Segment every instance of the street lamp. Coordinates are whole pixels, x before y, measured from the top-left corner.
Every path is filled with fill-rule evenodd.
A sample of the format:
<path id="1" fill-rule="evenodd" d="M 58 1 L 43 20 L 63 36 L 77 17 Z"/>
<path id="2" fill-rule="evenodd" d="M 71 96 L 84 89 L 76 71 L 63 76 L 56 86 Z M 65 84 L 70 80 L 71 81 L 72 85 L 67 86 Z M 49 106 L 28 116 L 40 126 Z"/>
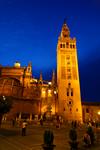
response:
<path id="1" fill-rule="evenodd" d="M 3 100 L 6 100 L 6 98 L 3 94 Z"/>
<path id="2" fill-rule="evenodd" d="M 51 85 L 51 82 L 48 82 L 49 85 Z"/>
<path id="3" fill-rule="evenodd" d="M 97 112 L 98 116 L 98 120 L 100 123 L 100 110 Z"/>

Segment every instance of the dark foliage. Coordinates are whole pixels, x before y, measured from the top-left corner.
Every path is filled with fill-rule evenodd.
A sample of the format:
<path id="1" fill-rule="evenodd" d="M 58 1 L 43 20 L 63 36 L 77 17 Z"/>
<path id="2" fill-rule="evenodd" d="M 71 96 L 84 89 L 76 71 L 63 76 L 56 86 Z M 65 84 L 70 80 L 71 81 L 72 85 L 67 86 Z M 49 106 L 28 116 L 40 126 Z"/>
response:
<path id="1" fill-rule="evenodd" d="M 0 96 L 0 114 L 2 115 L 8 112 L 9 112 L 12 107 L 12 98 L 10 97 Z"/>
<path id="2" fill-rule="evenodd" d="M 71 141 L 76 141 L 77 139 L 77 132 L 75 128 L 74 127 L 70 129 L 69 136 Z"/>
<path id="3" fill-rule="evenodd" d="M 45 130 L 44 135 L 44 144 L 42 144 L 42 146 L 43 150 L 54 150 L 54 149 L 56 145 L 53 144 L 54 136 L 52 131 L 48 129 L 49 130 Z"/>
<path id="4" fill-rule="evenodd" d="M 47 145 L 52 145 L 53 144 L 54 136 L 52 131 L 50 130 L 45 130 L 44 135 L 44 144 Z"/>
<path id="5" fill-rule="evenodd" d="M 72 127 L 69 132 L 69 138 L 70 138 L 69 142 L 71 149 L 72 150 L 77 150 L 78 148 L 78 144 L 79 144 L 77 140 L 77 132 L 75 127 Z"/>

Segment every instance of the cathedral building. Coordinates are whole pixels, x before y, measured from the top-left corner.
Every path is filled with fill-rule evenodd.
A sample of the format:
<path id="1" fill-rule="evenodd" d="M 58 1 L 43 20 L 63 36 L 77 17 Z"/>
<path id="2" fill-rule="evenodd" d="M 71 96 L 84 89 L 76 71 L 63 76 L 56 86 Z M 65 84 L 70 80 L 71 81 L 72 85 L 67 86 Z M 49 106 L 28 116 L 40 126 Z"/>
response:
<path id="1" fill-rule="evenodd" d="M 14 66 L 10 67 L 10 66 L 3 67 L 5 66 L 0 66 L 0 95 L 3 96 L 11 96 L 13 100 L 13 106 L 10 112 L 6 114 L 5 115 L 7 119 L 11 119 L 15 118 L 19 120 L 22 119 L 27 119 L 32 120 L 37 116 L 45 115 L 46 117 L 50 117 L 54 115 L 58 115 L 62 116 L 64 120 L 71 122 L 72 120 L 76 120 L 80 122 L 92 120 L 93 121 L 100 121 L 100 103 L 82 103 L 81 99 L 80 84 L 79 75 L 78 64 L 77 49 L 76 42 L 76 38 L 71 38 L 70 35 L 70 31 L 66 23 L 64 21 L 60 35 L 58 39 L 57 48 L 57 77 L 55 72 L 53 70 L 51 81 L 45 81 L 42 77 L 42 73 L 40 73 L 40 77 L 39 79 L 33 78 L 32 71 L 32 65 L 30 62 L 27 66 L 23 67 L 21 65 L 19 62 L 15 62 Z"/>

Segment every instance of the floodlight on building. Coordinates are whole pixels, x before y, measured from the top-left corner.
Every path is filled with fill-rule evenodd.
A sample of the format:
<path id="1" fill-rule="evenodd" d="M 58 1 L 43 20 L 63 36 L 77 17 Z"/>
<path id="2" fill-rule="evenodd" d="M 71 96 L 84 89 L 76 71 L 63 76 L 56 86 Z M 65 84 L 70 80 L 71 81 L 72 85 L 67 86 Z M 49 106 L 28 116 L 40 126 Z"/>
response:
<path id="1" fill-rule="evenodd" d="M 98 111 L 98 115 L 100 115 L 100 111 Z"/>
<path id="2" fill-rule="evenodd" d="M 48 93 L 51 93 L 51 90 L 49 88 Z"/>
<path id="3" fill-rule="evenodd" d="M 42 91 L 43 94 L 45 94 L 45 91 Z"/>
<path id="4" fill-rule="evenodd" d="M 57 94 L 57 91 L 54 91 L 54 94 Z"/>
<path id="5" fill-rule="evenodd" d="M 51 82 L 48 82 L 49 85 L 51 85 Z"/>
<path id="6" fill-rule="evenodd" d="M 33 81 L 37 82 L 37 79 L 33 79 Z"/>

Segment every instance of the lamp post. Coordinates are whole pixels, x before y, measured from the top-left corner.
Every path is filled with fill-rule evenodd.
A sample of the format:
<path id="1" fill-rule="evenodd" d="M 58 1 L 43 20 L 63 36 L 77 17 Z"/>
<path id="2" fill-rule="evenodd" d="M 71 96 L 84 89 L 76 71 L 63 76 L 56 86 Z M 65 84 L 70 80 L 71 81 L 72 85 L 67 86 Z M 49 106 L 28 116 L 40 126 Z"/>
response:
<path id="1" fill-rule="evenodd" d="M 50 120 L 51 118 L 52 109 L 51 96 L 52 96 L 51 93 L 52 95 L 51 82 L 48 82 L 47 95 L 47 116 Z"/>
<path id="2" fill-rule="evenodd" d="M 55 102 L 55 115 L 56 113 L 56 97 L 57 91 L 54 90 L 54 94 Z"/>

